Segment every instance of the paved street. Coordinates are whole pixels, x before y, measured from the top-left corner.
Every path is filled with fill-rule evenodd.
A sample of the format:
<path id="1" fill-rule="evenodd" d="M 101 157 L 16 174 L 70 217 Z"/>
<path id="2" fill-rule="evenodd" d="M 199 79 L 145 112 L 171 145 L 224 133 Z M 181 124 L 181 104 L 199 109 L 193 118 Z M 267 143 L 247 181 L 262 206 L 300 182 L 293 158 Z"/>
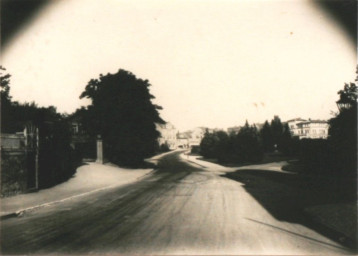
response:
<path id="1" fill-rule="evenodd" d="M 59 253 L 117 253 L 140 254 L 321 254 L 343 254 L 349 253 L 340 245 L 304 225 L 276 219 L 250 194 L 244 188 L 241 183 L 225 176 L 222 170 L 216 170 L 199 165 L 180 157 L 181 152 L 175 152 L 162 157 L 158 163 L 158 170 L 139 181 L 129 185 L 112 188 L 25 213 L 23 216 L 2 221 L 1 226 L 1 245 L 3 254 L 23 254 L 34 253 L 38 254 Z"/>

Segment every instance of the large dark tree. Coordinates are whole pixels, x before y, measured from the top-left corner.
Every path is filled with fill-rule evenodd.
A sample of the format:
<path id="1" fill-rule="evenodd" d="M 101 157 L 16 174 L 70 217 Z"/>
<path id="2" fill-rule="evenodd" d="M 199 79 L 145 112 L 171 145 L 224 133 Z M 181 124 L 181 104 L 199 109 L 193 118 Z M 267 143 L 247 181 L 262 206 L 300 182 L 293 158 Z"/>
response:
<path id="1" fill-rule="evenodd" d="M 272 152 L 274 149 L 274 143 L 271 128 L 270 123 L 269 125 L 268 121 L 265 121 L 265 122 L 261 130 L 260 129 L 261 140 L 262 138 L 263 150 L 266 152 Z"/>
<path id="2" fill-rule="evenodd" d="M 236 136 L 234 144 L 234 151 L 238 158 L 239 162 L 257 162 L 262 160 L 263 154 L 263 150 L 260 139 L 259 133 L 255 126 L 250 126 L 248 122 L 246 121 L 245 125 L 242 127 Z"/>
<path id="3" fill-rule="evenodd" d="M 274 118 L 271 122 L 271 128 L 272 138 L 275 149 L 278 149 L 279 147 L 280 142 L 283 131 L 283 126 L 281 121 L 279 117 L 278 116 L 274 116 Z"/>
<path id="4" fill-rule="evenodd" d="M 1 85 L 0 83 L 1 103 L 1 132 L 9 132 L 9 128 L 7 124 L 8 124 L 11 117 L 11 98 L 9 94 L 10 90 L 10 74 L 6 74 L 6 69 L 1 66 L 0 67 L 0 79 Z"/>
<path id="5" fill-rule="evenodd" d="M 334 167 L 343 171 L 347 171 L 356 172 L 357 164 L 357 96 L 358 92 L 357 85 L 353 83 L 345 84 L 344 89 L 337 92 L 340 96 L 339 103 L 347 103 L 348 105 L 341 109 L 338 115 L 330 120 L 329 137 L 329 144 L 332 155 L 331 159 L 333 162 Z"/>
<path id="6" fill-rule="evenodd" d="M 124 70 L 120 70 L 114 74 L 101 75 L 98 79 L 91 79 L 79 98 L 87 98 L 91 99 L 92 103 L 87 109 L 87 121 L 86 121 L 88 132 L 93 135 L 101 135 L 104 142 L 105 156 L 112 162 L 124 164 L 134 165 L 142 162 L 144 158 L 153 154 L 157 148 L 157 139 L 159 134 L 155 127 L 155 123 L 164 123 L 158 112 L 161 107 L 154 105 L 151 100 L 155 97 L 149 93 L 150 84 L 148 80 L 143 80 L 138 78 L 133 74 Z"/>

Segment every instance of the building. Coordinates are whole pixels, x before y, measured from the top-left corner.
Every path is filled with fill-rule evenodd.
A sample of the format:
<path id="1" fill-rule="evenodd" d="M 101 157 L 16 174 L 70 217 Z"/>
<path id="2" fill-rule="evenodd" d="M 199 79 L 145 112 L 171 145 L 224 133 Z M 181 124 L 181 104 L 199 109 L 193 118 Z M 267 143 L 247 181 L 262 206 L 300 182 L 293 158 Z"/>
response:
<path id="1" fill-rule="evenodd" d="M 328 135 L 328 133 L 329 125 L 327 121 L 319 120 L 309 120 L 303 122 L 297 123 L 297 126 L 299 130 L 300 135 L 299 136 L 300 139 L 327 139 Z"/>
<path id="2" fill-rule="evenodd" d="M 156 127 L 157 131 L 160 133 L 160 137 L 158 139 L 159 146 L 164 144 L 168 145 L 169 149 L 174 150 L 172 149 L 176 149 L 178 145 L 177 140 L 177 129 L 171 123 L 159 124 L 157 122 Z"/>
<path id="3" fill-rule="evenodd" d="M 189 139 L 189 145 L 192 146 L 199 146 L 203 137 L 204 137 L 205 133 L 207 129 L 208 128 L 202 127 L 197 127 L 191 131 L 191 135 Z"/>
<path id="4" fill-rule="evenodd" d="M 227 128 L 227 133 L 229 134 L 233 134 L 231 133 L 236 134 L 240 131 L 241 127 L 239 126 L 233 126 L 235 127 L 231 127 Z"/>
<path id="5" fill-rule="evenodd" d="M 294 118 L 296 119 L 288 120 L 287 123 L 291 132 L 292 136 L 296 136 L 300 139 L 327 139 L 329 126 L 328 122 L 323 120 L 313 120 L 309 119 L 307 120 L 300 118 Z"/>
<path id="6" fill-rule="evenodd" d="M 286 122 L 290 130 L 292 136 L 300 136 L 301 130 L 297 125 L 297 124 L 302 122 L 306 122 L 307 120 L 300 118 L 297 118 L 289 120 Z"/>
<path id="7" fill-rule="evenodd" d="M 189 148 L 189 138 L 190 140 L 188 133 L 180 133 L 178 132 L 176 137 L 177 139 L 177 144 L 178 148 Z"/>

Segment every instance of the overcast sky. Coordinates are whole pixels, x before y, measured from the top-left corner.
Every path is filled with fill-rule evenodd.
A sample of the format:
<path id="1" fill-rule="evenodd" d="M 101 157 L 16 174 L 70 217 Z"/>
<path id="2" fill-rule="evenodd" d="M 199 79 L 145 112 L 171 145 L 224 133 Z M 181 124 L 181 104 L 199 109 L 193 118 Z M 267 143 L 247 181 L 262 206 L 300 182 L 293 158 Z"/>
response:
<path id="1" fill-rule="evenodd" d="M 305 118 L 326 119 L 331 118 L 331 111 L 337 111 L 335 102 L 338 98 L 337 91 L 343 87 L 344 83 L 354 81 L 356 64 L 356 49 L 347 36 L 333 20 L 309 1 L 302 0 L 278 1 L 270 0 L 242 1 L 236 0 L 168 1 L 74 0 L 57 0 L 49 5 L 10 42 L 2 53 L 2 63 L 11 75 L 11 94 L 16 101 L 34 101 L 41 106 L 55 105 L 60 112 L 71 113 L 77 108 L 89 102 L 85 100 L 80 100 L 79 96 L 91 78 L 97 78 L 100 73 L 114 73 L 120 68 L 130 71 L 140 78 L 147 79 L 152 83 L 151 92 L 156 98 L 155 103 L 162 106 L 161 116 L 181 130 L 202 126 L 224 128 L 243 124 L 247 118 L 249 122 L 263 122 L 277 114 L 284 120 L 299 117 Z"/>

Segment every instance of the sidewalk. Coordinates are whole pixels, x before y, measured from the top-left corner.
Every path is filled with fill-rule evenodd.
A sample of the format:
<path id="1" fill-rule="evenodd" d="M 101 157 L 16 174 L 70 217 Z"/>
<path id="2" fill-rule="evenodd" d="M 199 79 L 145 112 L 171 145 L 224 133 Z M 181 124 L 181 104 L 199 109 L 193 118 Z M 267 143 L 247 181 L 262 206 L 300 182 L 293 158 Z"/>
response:
<path id="1" fill-rule="evenodd" d="M 0 216 L 2 220 L 10 217 L 14 217 L 20 214 L 24 211 L 29 210 L 64 201 L 76 197 L 82 196 L 102 190 L 131 183 L 137 180 L 153 171 L 153 169 L 128 169 L 122 168 L 109 164 L 105 164 L 89 163 L 78 168 L 75 176 L 65 182 L 51 188 L 40 190 L 37 192 L 18 195 L 1 199 L 1 208 Z"/>

